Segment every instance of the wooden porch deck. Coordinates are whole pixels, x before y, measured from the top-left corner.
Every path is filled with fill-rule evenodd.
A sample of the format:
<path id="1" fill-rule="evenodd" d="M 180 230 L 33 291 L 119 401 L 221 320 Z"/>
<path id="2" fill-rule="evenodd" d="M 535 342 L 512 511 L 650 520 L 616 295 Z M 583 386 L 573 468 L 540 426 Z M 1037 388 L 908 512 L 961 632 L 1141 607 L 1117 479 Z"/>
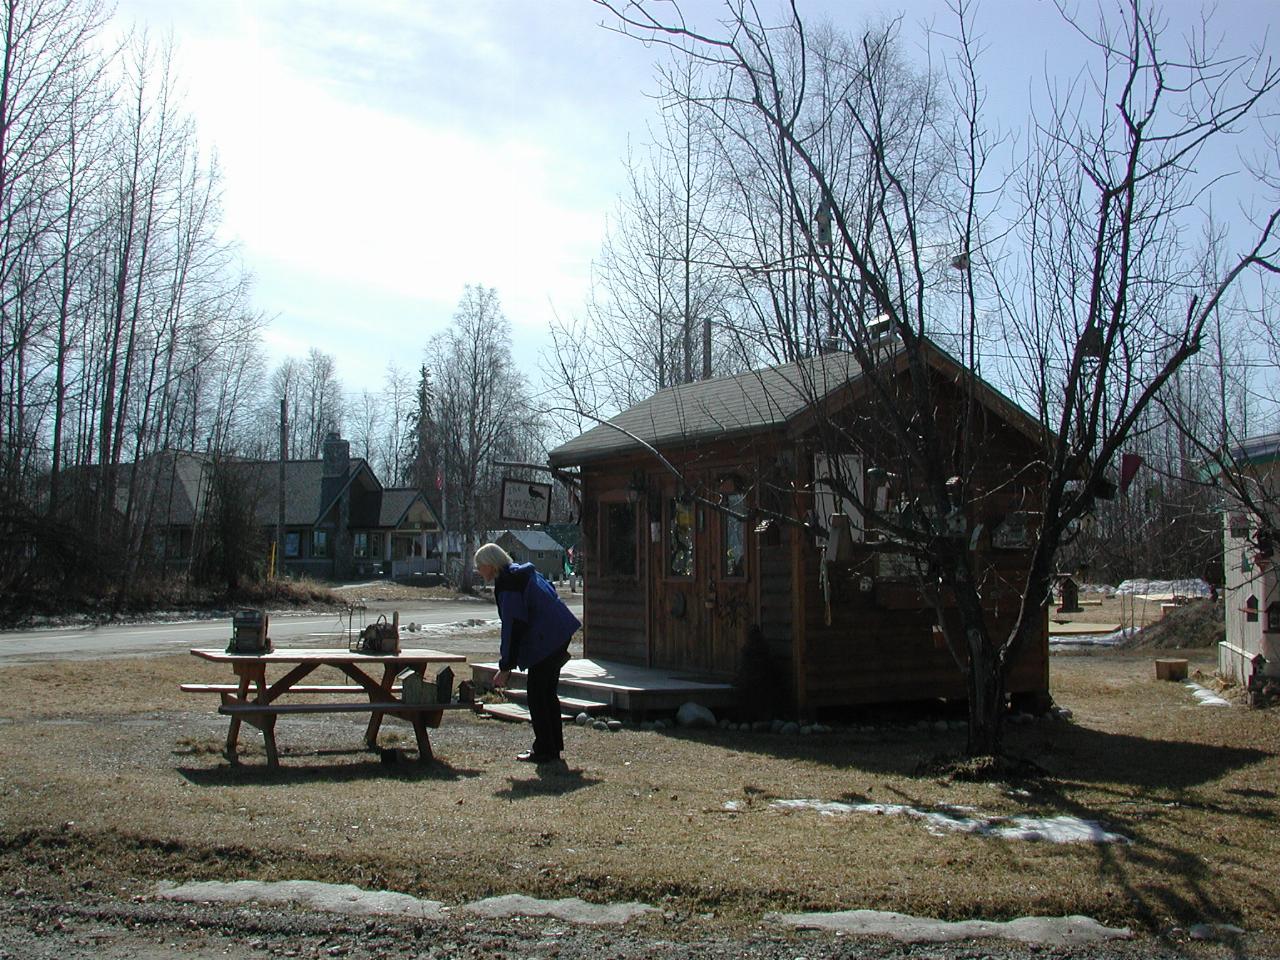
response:
<path id="1" fill-rule="evenodd" d="M 596 659 L 571 659 L 562 670 L 559 691 L 562 697 L 602 704 L 610 713 L 642 716 L 649 713 L 673 711 L 685 702 L 693 701 L 713 709 L 733 704 L 737 696 L 732 684 L 703 680 L 682 672 L 650 668 Z M 473 681 L 487 684 L 498 670 L 498 663 L 471 663 Z M 525 675 L 522 671 L 512 671 L 511 688 L 518 689 L 524 687 Z"/>

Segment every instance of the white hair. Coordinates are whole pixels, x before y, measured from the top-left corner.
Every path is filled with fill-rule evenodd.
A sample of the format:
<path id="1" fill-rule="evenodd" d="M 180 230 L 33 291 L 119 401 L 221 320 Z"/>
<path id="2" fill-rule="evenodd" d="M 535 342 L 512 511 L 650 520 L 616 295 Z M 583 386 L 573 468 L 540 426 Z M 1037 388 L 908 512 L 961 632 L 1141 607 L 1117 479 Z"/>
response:
<path id="1" fill-rule="evenodd" d="M 499 569 L 504 568 L 512 563 L 513 559 L 507 551 L 497 544 L 491 542 L 485 544 L 478 549 L 474 556 L 475 566 L 486 565 Z"/>

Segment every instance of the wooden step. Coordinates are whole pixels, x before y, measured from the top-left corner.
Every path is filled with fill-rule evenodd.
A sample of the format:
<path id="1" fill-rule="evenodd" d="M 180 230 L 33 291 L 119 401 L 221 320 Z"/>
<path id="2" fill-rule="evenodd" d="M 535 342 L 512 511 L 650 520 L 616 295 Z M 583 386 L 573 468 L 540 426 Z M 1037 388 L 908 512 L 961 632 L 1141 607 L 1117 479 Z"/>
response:
<path id="1" fill-rule="evenodd" d="M 531 717 L 528 709 L 521 703 L 505 703 L 483 704 L 481 710 L 481 714 L 504 720 L 514 722 L 531 722 Z M 569 722 L 573 719 L 572 715 L 562 713 L 562 719 Z"/>
<path id="2" fill-rule="evenodd" d="M 563 714 L 575 716 L 580 712 L 591 714 L 609 710 L 609 705 L 600 701 L 587 700 L 566 696 L 562 693 L 558 697 Z M 510 689 L 506 691 L 507 698 L 522 702 L 527 700 L 528 692 L 524 689 Z"/>

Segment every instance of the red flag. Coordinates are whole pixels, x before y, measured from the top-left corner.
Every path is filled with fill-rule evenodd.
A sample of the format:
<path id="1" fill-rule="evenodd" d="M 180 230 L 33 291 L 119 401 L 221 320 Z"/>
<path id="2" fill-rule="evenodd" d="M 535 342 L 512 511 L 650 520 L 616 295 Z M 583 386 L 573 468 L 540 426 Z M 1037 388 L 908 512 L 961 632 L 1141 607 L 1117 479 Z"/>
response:
<path id="1" fill-rule="evenodd" d="M 1126 453 L 1122 455 L 1119 488 L 1122 494 L 1126 492 L 1136 473 L 1143 462 L 1142 458 L 1139 454 Z"/>

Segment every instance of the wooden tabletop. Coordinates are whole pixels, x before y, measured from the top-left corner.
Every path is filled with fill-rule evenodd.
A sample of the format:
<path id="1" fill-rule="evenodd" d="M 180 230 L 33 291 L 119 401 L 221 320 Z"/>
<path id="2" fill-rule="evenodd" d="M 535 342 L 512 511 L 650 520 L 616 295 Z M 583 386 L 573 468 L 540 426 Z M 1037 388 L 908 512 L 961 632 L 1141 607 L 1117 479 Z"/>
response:
<path id="1" fill-rule="evenodd" d="M 215 662 L 234 663 L 238 662 L 351 664 L 370 663 L 396 664 L 403 663 L 461 663 L 466 661 L 466 656 L 425 648 L 403 648 L 398 654 L 382 653 L 362 653 L 343 648 L 276 648 L 265 654 L 245 654 L 229 653 L 223 648 L 198 648 L 190 650 L 193 655 Z"/>

